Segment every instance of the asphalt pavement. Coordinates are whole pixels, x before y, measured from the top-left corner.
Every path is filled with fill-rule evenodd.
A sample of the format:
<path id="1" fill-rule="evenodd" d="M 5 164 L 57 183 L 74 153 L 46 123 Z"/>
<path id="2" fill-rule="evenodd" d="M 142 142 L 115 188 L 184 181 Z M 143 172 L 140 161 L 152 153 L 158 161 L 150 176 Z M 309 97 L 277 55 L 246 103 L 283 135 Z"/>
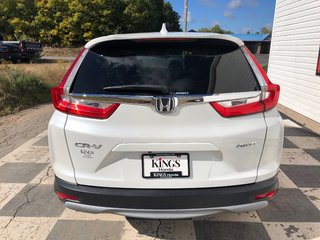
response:
<path id="1" fill-rule="evenodd" d="M 54 110 L 52 104 L 45 104 L 43 105 L 39 105 L 35 107 L 24 110 L 17 113 L 1 117 L 0 118 L 0 159 L 24 143 L 37 135 L 43 131 L 47 129 L 48 123 Z"/>

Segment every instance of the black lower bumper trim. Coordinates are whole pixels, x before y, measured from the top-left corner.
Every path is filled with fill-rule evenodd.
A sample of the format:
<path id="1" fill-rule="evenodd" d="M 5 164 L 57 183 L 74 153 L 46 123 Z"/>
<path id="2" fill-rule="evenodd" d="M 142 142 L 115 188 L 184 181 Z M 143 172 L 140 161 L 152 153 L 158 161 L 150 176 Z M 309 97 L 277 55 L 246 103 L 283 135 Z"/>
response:
<path id="1" fill-rule="evenodd" d="M 69 195 L 79 197 L 80 203 L 89 205 L 119 208 L 148 209 L 179 209 L 202 208 L 208 208 L 246 204 L 256 202 L 255 195 L 262 194 L 277 189 L 278 189 L 278 177 L 274 175 L 274 177 L 264 181 L 251 184 L 227 187 L 205 188 L 179 189 L 137 189 L 115 188 L 96 187 L 80 185 L 75 185 L 62 180 L 56 177 L 54 187 L 56 191 Z"/>

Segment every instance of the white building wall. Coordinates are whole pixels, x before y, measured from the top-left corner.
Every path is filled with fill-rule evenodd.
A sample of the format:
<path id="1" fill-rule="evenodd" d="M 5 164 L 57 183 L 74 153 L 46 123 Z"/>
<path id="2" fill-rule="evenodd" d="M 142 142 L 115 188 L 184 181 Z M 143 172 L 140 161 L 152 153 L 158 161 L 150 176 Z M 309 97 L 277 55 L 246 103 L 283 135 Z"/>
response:
<path id="1" fill-rule="evenodd" d="M 276 5 L 269 62 L 268 71 L 268 75 L 271 81 L 281 85 L 281 90 L 279 103 L 284 106 L 313 120 L 320 123 L 320 76 L 315 76 L 320 42 L 320 0 L 277 0 Z"/>

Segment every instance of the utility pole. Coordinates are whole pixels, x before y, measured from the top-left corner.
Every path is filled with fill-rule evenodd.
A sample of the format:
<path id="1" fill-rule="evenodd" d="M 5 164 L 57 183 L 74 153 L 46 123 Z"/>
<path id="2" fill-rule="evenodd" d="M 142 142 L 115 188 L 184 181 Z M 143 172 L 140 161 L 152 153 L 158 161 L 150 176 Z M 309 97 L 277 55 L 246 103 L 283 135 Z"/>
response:
<path id="1" fill-rule="evenodd" d="M 187 32 L 187 28 L 188 14 L 188 0 L 184 0 L 184 32 Z"/>

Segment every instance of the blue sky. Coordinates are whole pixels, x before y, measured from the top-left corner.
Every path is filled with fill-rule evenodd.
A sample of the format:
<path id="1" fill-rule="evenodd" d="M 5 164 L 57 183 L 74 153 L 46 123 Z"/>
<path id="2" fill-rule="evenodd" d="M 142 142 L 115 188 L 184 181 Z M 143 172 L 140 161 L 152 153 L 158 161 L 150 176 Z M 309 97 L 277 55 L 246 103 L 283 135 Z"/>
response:
<path id="1" fill-rule="evenodd" d="M 275 5 L 275 0 L 188 0 L 189 4 L 189 9 L 188 30 L 192 29 L 196 30 L 202 27 L 206 27 L 208 28 L 218 23 L 223 29 L 231 31 L 235 33 L 245 33 L 248 31 L 253 32 L 260 31 L 261 28 L 266 26 L 270 28 L 272 27 Z M 172 5 L 175 11 L 177 11 L 183 19 L 183 8 L 184 0 L 168 0 Z M 183 27 L 183 23 L 181 20 L 181 27 Z"/>

